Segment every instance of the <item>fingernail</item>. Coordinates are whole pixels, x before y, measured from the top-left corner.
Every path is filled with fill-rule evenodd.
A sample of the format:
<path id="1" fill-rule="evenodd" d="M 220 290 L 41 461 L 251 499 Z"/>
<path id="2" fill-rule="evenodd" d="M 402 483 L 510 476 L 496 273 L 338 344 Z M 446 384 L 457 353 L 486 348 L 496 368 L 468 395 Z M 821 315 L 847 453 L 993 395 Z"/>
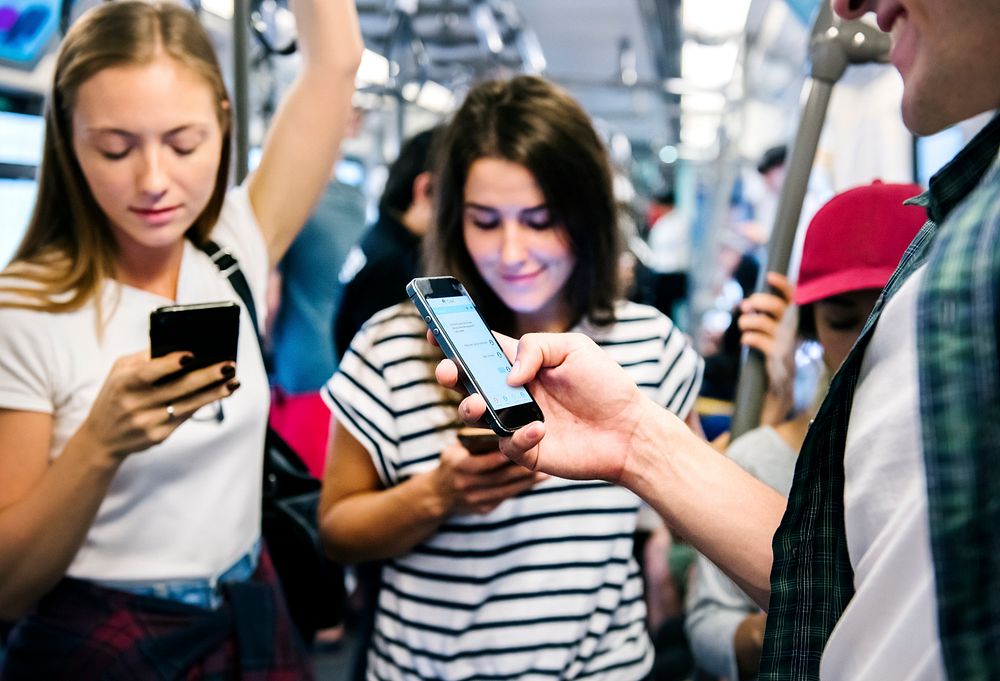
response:
<path id="1" fill-rule="evenodd" d="M 240 389 L 241 384 L 239 380 L 233 380 L 226 384 L 226 386 L 230 393 L 235 392 L 239 387 Z"/>
<path id="2" fill-rule="evenodd" d="M 180 366 L 185 367 L 190 366 L 194 361 L 194 356 L 190 354 L 184 354 L 180 359 Z"/>
<path id="3" fill-rule="evenodd" d="M 225 378 L 231 378 L 236 375 L 236 369 L 232 364 L 227 364 L 222 367 L 221 371 L 221 375 Z"/>

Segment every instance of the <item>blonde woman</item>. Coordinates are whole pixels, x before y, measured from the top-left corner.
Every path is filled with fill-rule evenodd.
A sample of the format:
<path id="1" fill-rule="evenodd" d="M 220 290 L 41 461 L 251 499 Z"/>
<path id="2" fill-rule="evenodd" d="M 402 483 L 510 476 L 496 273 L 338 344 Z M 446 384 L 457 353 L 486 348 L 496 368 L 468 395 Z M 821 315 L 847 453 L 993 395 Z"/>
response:
<path id="1" fill-rule="evenodd" d="M 59 51 L 48 108 L 38 198 L 25 238 L 0 282 L 0 609 L 0 619 L 19 620 L 11 633 L 3 678 L 70 678 L 84 665 L 101 678 L 238 676 L 273 669 L 308 678 L 259 536 L 261 458 L 268 403 L 267 380 L 247 309 L 242 309 L 238 361 L 216 364 L 161 385 L 158 380 L 191 362 L 182 351 L 151 360 L 148 345 L 149 312 L 162 305 L 239 299 L 226 278 L 200 248 L 209 238 L 234 252 L 261 311 L 266 276 L 295 236 L 327 179 L 344 127 L 362 47 L 353 3 L 348 0 L 300 0 L 295 5 L 303 67 L 276 116 L 259 167 L 243 185 L 227 192 L 231 106 L 209 38 L 192 13 L 176 4 L 129 1 L 103 4 L 83 16 L 69 31 Z"/>

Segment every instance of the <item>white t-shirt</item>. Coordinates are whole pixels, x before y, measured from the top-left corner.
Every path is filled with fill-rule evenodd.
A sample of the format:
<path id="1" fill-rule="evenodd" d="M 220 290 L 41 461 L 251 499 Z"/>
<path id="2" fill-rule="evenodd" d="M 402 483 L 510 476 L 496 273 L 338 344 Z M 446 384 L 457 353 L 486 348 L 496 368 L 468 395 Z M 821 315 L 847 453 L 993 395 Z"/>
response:
<path id="1" fill-rule="evenodd" d="M 907 280 L 886 306 L 864 356 L 851 413 L 845 453 L 845 521 L 849 555 L 855 576 L 856 593 L 831 635 L 821 661 L 821 678 L 831 680 L 870 681 L 933 681 L 945 679 L 938 632 L 934 575 L 929 539 L 926 474 L 922 455 L 916 341 L 916 301 L 924 271 L 922 267 Z"/>
<path id="2" fill-rule="evenodd" d="M 646 631 L 642 584 L 632 550 L 639 499 L 623 488 L 597 481 L 571 481 L 552 477 L 484 515 L 458 515 L 447 518 L 436 533 L 408 554 L 386 561 L 367 673 L 371 679 L 587 678 L 620 681 L 645 678 L 653 657 Z M 379 312 L 362 327 L 323 394 L 336 417 L 367 449 L 386 488 L 437 466 L 441 449 L 455 441 L 457 394 L 438 386 L 433 373 L 441 353 L 426 342 L 426 326 L 409 302 Z M 684 416 L 690 409 L 698 392 L 703 363 L 682 333 L 657 309 L 625 302 L 615 311 L 619 321 L 605 328 L 582 324 L 575 329 L 595 339 L 650 398 Z"/>
<path id="3" fill-rule="evenodd" d="M 245 308 L 241 310 L 237 373 L 242 388 L 223 402 L 224 421 L 215 421 L 213 404 L 179 427 L 164 443 L 128 456 L 116 474 L 84 542 L 67 572 L 75 578 L 112 581 L 216 577 L 252 546 L 258 536 L 263 441 L 269 404 L 267 380 L 254 331 Z M 176 302 L 114 281 L 105 285 L 104 315 L 111 314 L 99 339 L 93 301 L 75 312 L 53 314 L 0 307 L 0 408 L 47 413 L 54 417 L 50 461 L 59 456 L 69 438 L 77 431 L 117 357 L 149 348 L 149 315 L 153 309 Z M 262 312 L 269 258 L 244 187 L 230 191 L 212 238 L 232 251 L 250 283 L 258 312 Z M 186 241 L 179 277 L 176 304 L 240 299 L 207 255 Z M 66 499 L 65 513 L 73 513 L 73 499 Z"/>

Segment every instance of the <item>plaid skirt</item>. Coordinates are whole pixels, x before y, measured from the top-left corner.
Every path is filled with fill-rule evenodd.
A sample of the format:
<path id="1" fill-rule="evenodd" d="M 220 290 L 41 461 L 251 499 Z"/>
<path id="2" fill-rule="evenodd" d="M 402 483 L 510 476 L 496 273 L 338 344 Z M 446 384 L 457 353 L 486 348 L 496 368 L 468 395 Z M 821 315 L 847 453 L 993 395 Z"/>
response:
<path id="1" fill-rule="evenodd" d="M 224 604 L 216 610 L 208 610 L 170 600 L 148 597 L 102 587 L 87 581 L 64 577 L 38 604 L 34 611 L 16 624 L 10 635 L 0 681 L 45 680 L 96 681 L 179 679 L 210 681 L 241 679 L 248 681 L 294 681 L 314 679 L 305 651 L 290 622 L 270 558 L 264 550 L 252 580 L 223 584 Z"/>

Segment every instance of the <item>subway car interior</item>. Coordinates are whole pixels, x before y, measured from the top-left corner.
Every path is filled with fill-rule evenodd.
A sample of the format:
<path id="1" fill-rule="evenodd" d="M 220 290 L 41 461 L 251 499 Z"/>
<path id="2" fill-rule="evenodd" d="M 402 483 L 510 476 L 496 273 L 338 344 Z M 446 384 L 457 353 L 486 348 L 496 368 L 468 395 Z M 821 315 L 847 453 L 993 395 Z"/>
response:
<path id="1" fill-rule="evenodd" d="M 55 323 L 32 343 L 53 347 L 22 359 L 21 334 L 0 330 L 0 539 L 33 525 L 19 518 L 44 517 L 39 489 L 67 495 L 61 513 L 73 515 L 74 484 L 101 490 L 81 492 L 84 524 L 45 544 L 57 559 L 0 547 L 0 678 L 819 679 L 777 653 L 753 575 L 726 567 L 746 556 L 717 549 L 709 531 L 626 480 L 625 471 L 572 474 L 525 458 L 511 464 L 501 412 L 443 315 L 427 321 L 444 356 L 407 299 L 405 277 L 471 276 L 439 305 L 464 301 L 467 288 L 491 328 L 507 336 L 575 330 L 590 336 L 644 394 L 682 419 L 700 441 L 709 443 L 785 496 L 805 434 L 837 399 L 839 369 L 872 310 L 852 294 L 871 292 L 870 307 L 927 216 L 902 201 L 927 191 L 931 178 L 991 124 L 999 100 L 919 136 L 901 110 L 907 99 L 882 0 L 158 0 L 193 16 L 211 42 L 225 86 L 217 231 L 200 231 L 193 212 L 174 242 L 201 256 L 217 241 L 239 262 L 224 270 L 225 297 L 251 324 L 222 368 L 222 382 L 156 397 L 158 421 L 111 478 L 94 484 L 61 458 L 81 460 L 116 371 L 126 371 L 107 354 L 119 312 L 97 333 L 93 352 L 63 350 L 77 327 Z M 105 265 L 71 285 L 44 276 L 36 284 L 74 302 L 44 304 L 47 316 L 83 314 L 95 295 L 99 327 L 101 276 L 127 290 L 109 304 L 130 306 L 143 259 L 130 260 L 186 209 L 130 198 L 122 219 L 112 206 L 130 180 L 175 185 L 206 202 L 214 174 L 182 181 L 214 131 L 154 111 L 160 98 L 120 110 L 95 134 L 100 76 L 152 68 L 160 58 L 108 55 L 75 84 L 67 38 L 85 55 L 86 30 L 72 30 L 109 5 L 147 0 L 0 0 L 0 326 L 39 312 L 4 306 L 24 293 L 33 268 L 59 261 Z M 70 636 L 51 632 L 87 611 L 83 601 L 118 589 L 168 600 L 159 590 L 200 565 L 195 543 L 158 524 L 159 542 L 177 545 L 161 575 L 127 547 L 123 514 L 178 514 L 177 528 L 229 524 L 257 540 L 219 550 L 206 609 L 227 614 L 235 643 L 193 661 L 165 624 L 134 615 L 136 649 L 95 628 L 101 653 L 77 648 Z M 128 468 L 226 413 L 262 438 L 247 483 L 230 487 L 222 472 L 182 491 L 192 502 L 162 491 L 181 468 Z M 259 616 L 229 587 L 267 568 L 302 664 L 283 668 L 285 652 L 267 647 L 278 676 L 253 676 L 244 658 L 247 635 L 241 621 Z M 849 605 L 823 655 L 822 679 L 991 678 L 956 675 L 944 632 L 945 676 L 881 675 L 904 647 L 852 649 L 880 660 L 856 677 L 859 666 L 834 661 L 852 643 Z M 453 358 L 466 388 L 483 394 L 486 425 L 470 436 L 459 428 L 458 393 L 438 386 L 437 359 Z M 314 71 L 344 58 L 338 52 L 357 32 L 364 50 L 358 51 L 350 101 L 332 91 L 308 99 L 299 90 L 324 82 Z M 766 429 L 789 455 L 748 465 L 726 446 Z M 84 215 L 105 246 L 69 244 L 44 223 Z M 213 300 L 184 297 L 189 252 L 156 307 Z M 153 367 L 189 347 L 118 344 Z M 543 374 L 529 385 L 555 438 L 559 419 Z M 909 232 L 883 237 L 876 226 L 854 235 L 842 225 L 897 219 Z M 576 505 L 554 480 L 591 477 L 625 485 L 582 483 Z M 840 508 L 859 595 L 853 510 Z M 226 222 L 256 214 L 265 240 L 252 239 Z M 58 607 L 50 599 L 69 583 L 99 586 Z M 248 490 L 252 522 L 219 509 Z M 294 139 L 302 165 L 277 146 L 311 130 L 318 150 L 312 162 L 308 141 Z M 430 521 L 422 516 L 448 479 L 448 511 Z M 203 74 L 202 65 L 168 50 L 175 70 Z M 292 237 L 267 236 L 270 223 L 294 216 Z M 504 353 L 488 369 L 508 399 Z M 846 502 L 860 483 L 852 476 L 849 413 Z M 326 114 L 335 144 L 309 126 Z M 46 115 L 71 139 L 47 140 Z M 840 357 L 832 335 L 853 328 Z M 613 402 L 615 376 L 595 385 Z M 380 256 L 399 259 L 360 279 Z M 427 134 L 421 160 L 410 159 L 415 141 Z M 22 443 L 40 456 L 21 464 Z M 163 476 L 124 491 L 138 476 Z M 78 377 L 75 362 L 98 362 Z M 900 0 L 904 6 L 934 5 L 932 0 Z"/>

